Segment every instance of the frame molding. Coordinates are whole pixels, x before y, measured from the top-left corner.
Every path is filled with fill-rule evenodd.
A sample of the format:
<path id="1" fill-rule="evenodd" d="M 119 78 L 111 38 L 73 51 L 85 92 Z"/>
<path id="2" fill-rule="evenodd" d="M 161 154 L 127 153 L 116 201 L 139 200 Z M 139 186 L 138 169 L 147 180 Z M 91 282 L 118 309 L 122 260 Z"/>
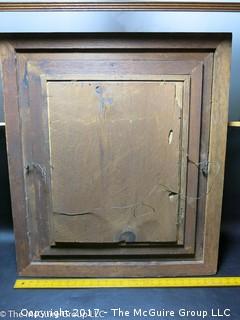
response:
<path id="1" fill-rule="evenodd" d="M 174 276 L 193 275 L 207 275 L 216 273 L 217 267 L 217 262 L 223 183 L 225 150 L 227 133 L 228 103 L 228 91 L 230 71 L 231 38 L 229 34 L 198 34 L 178 34 L 172 37 L 165 34 L 158 34 L 159 40 L 158 42 L 155 35 L 141 40 L 140 35 L 136 35 L 136 44 L 132 41 L 127 45 L 132 36 L 126 35 L 121 39 L 116 39 L 116 35 L 110 35 L 114 41 L 104 41 L 106 37 L 97 35 L 97 39 L 93 42 L 94 35 L 81 38 L 76 34 L 71 36 L 64 34 L 53 41 L 54 35 L 44 35 L 35 37 L 34 41 L 29 41 L 29 37 L 18 35 L 5 37 L 0 43 L 0 55 L 3 62 L 4 103 L 7 127 L 6 128 L 8 147 L 8 156 L 10 175 L 10 182 L 12 198 L 12 204 L 17 253 L 18 271 L 25 276 L 67 276 L 71 273 L 71 276 L 106 277 L 110 276 L 133 277 L 149 276 L 154 277 L 176 275 Z M 40 260 L 36 257 L 31 257 L 30 243 L 26 203 L 23 164 L 23 158 L 19 156 L 23 154 L 21 119 L 19 111 L 19 101 L 17 95 L 13 93 L 18 91 L 18 84 L 16 74 L 16 52 L 49 50 L 90 49 L 95 48 L 99 49 L 104 48 L 111 49 L 126 48 L 135 49 L 139 48 L 150 49 L 167 49 L 172 48 L 176 49 L 206 49 L 214 55 L 213 78 L 213 97 L 211 115 L 210 128 L 209 163 L 219 163 L 219 170 L 217 174 L 211 169 L 208 175 L 206 204 L 204 202 L 205 218 L 201 220 L 201 216 L 198 223 L 204 227 L 204 240 L 197 244 L 200 253 L 193 259 L 184 258 L 180 261 L 162 260 L 161 259 L 120 261 L 60 261 Z M 209 192 L 213 185 L 216 192 Z M 207 107 L 209 101 L 205 101 Z M 65 42 L 66 37 L 69 41 Z M 27 108 L 23 111 L 28 112 Z"/>
<path id="2" fill-rule="evenodd" d="M 90 1 L 82 0 L 77 1 L 75 0 L 57 0 L 59 1 L 49 0 L 45 1 L 39 0 L 33 1 L 6 1 L 0 3 L 0 12 L 5 11 L 195 11 L 236 12 L 240 12 L 240 2 L 225 2 L 221 1 L 217 2 L 183 1 L 170 1 L 154 0 L 150 1 L 144 0 L 117 0 L 119 1 L 109 0 L 101 1 L 95 0 L 88 0 Z"/>

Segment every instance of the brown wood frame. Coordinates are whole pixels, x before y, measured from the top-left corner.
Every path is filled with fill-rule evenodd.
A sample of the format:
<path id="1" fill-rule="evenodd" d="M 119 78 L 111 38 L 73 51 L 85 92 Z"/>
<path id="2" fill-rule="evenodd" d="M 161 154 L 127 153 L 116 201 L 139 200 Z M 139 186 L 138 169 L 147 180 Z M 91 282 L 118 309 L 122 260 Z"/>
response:
<path id="1" fill-rule="evenodd" d="M 121 255 L 125 254 L 129 254 L 135 255 L 143 253 L 146 255 L 148 254 L 152 255 L 157 254 L 167 255 L 166 251 L 169 251 L 169 255 L 174 254 L 178 255 L 182 254 L 193 254 L 195 247 L 195 229 L 193 226 L 196 224 L 192 221 L 196 218 L 196 212 L 194 209 L 195 207 L 192 203 L 186 210 L 186 220 L 185 218 L 186 228 L 190 231 L 185 235 L 186 239 L 184 244 L 182 239 L 178 245 L 183 245 L 185 246 L 177 249 L 174 246 L 173 252 L 167 247 L 159 249 L 160 248 L 149 248 L 148 253 L 145 253 L 145 249 L 144 247 L 136 249 L 133 253 L 130 253 L 131 250 L 126 250 L 130 248 L 121 248 Z M 41 86 L 43 91 L 47 80 L 51 80 L 51 76 L 51 75 L 48 76 L 40 66 L 40 61 L 35 60 L 35 63 L 32 62 L 29 67 L 29 69 L 33 69 L 28 73 L 28 77 L 32 91 L 36 92 L 36 87 L 34 90 L 34 82 L 41 82 Z M 201 85 L 202 79 L 202 73 L 203 65 L 199 62 L 190 63 L 190 67 L 184 67 L 182 71 L 184 73 L 192 72 L 191 77 L 192 75 L 192 90 L 197 91 L 195 87 Z M 195 114 L 194 125 L 191 130 L 195 132 L 195 134 L 190 135 L 195 137 L 195 144 L 199 146 L 200 130 L 201 115 L 198 114 L 201 110 L 201 100 L 197 94 L 196 98 L 192 98 L 191 105 L 199 105 L 199 106 L 194 113 Z M 84 256 L 89 255 L 90 256 L 97 252 L 100 256 L 100 252 L 105 255 L 110 255 L 117 254 L 117 251 L 120 251 L 119 248 L 113 248 L 107 250 L 99 249 L 95 250 L 76 250 L 76 254 Z M 189 76 L 183 75 L 169 75 L 165 77 L 169 79 L 177 79 L 186 85 L 186 90 L 189 90 L 190 82 Z M 24 53 L 22 57 L 20 52 L 21 58 L 21 63 L 19 63 L 22 67 L 17 68 L 23 80 L 26 75 L 26 68 L 24 61 L 27 62 L 27 58 Z M 60 79 L 67 79 L 71 80 L 75 78 L 80 79 L 81 77 L 77 75 L 57 75 L 59 76 L 53 75 L 52 80 L 59 78 Z M 199 150 L 197 147 L 197 155 L 195 155 L 196 152 L 194 147 L 194 143 L 191 143 L 193 148 L 189 148 L 189 153 L 194 157 L 199 158 Z M 31 145 L 31 142 L 27 143 L 29 134 L 27 132 L 23 139 L 26 145 L 25 150 L 27 150 L 27 144 Z M 96 78 L 100 79 L 103 77 L 99 75 L 89 75 L 84 77 L 87 79 Z M 184 238 L 184 226 L 182 220 L 181 228 L 178 229 L 181 234 L 181 238 Z M 36 101 L 34 107 L 37 111 L 41 109 L 41 105 L 45 104 L 40 102 L 40 108 Z M 198 171 L 194 165 L 192 174 L 194 174 L 197 180 Z M 47 252 L 49 257 L 54 250 L 48 248 L 42 252 Z M 41 219 L 43 221 L 48 221 L 43 209 L 44 215 Z M 195 186 L 196 190 L 192 191 L 196 197 L 197 193 L 197 183 Z M 123 79 L 123 78 L 128 79 L 131 75 L 123 76 L 123 74 L 120 78 Z M 141 78 L 146 80 L 147 76 L 134 75 Z M 119 78 L 118 76 L 112 76 L 112 81 L 115 78 Z M 48 237 L 47 233 L 44 238 L 44 242 Z M 153 80 L 154 76 L 149 77 L 149 79 Z M 155 76 L 156 80 L 160 76 Z M 163 69 L 164 62 L 162 62 L 162 67 Z M 186 101 L 187 106 L 188 105 L 189 101 Z M 184 162 L 187 162 L 187 159 L 184 159 Z M 37 216 L 41 216 L 40 212 Z M 59 256 L 59 249 L 55 249 L 58 251 Z M 158 65 L 161 65 L 160 61 Z M 58 65 L 57 69 L 60 69 Z M 24 105 L 27 102 L 23 102 Z M 47 69 L 50 70 L 49 66 Z M 28 130 L 31 131 L 30 127 Z M 108 77 L 109 80 L 111 77 Z M 197 84 L 193 84 L 195 82 Z"/>
<path id="2" fill-rule="evenodd" d="M 25 193 L 22 155 L 21 126 L 18 97 L 12 92 L 17 92 L 16 66 L 15 59 L 17 51 L 33 49 L 34 50 L 69 48 L 89 47 L 93 44 L 99 48 L 105 45 L 103 36 L 92 42 L 92 35 L 79 40 L 76 34 L 65 43 L 64 36 L 58 35 L 58 41 L 49 41 L 52 36 L 39 36 L 35 41 L 30 41 L 22 36 L 3 36 L 0 46 L 1 58 L 3 64 L 4 96 L 4 102 L 6 121 L 6 127 L 11 190 L 12 194 L 12 205 L 17 252 L 18 269 L 21 275 L 74 276 L 86 276 L 91 277 L 100 276 L 150 276 L 154 277 L 174 275 L 176 276 L 213 274 L 217 271 L 218 251 L 223 185 L 227 129 L 228 105 L 228 92 L 230 73 L 230 38 L 228 34 L 217 35 L 183 35 L 179 34 L 171 37 L 167 34 L 148 36 L 148 40 L 137 39 L 133 46 L 135 48 L 153 49 L 176 48 L 209 50 L 214 52 L 213 87 L 211 111 L 209 156 L 210 168 L 207 184 L 207 190 L 205 212 L 205 218 L 199 222 L 204 228 L 203 250 L 201 255 L 197 255 L 194 259 L 188 258 L 177 261 L 153 259 L 149 260 L 108 261 L 35 261 L 30 258 L 28 224 L 26 213 Z M 109 48 L 126 48 L 124 41 L 114 39 L 113 43 L 108 42 Z M 219 169 L 217 175 L 211 168 L 211 163 L 218 163 Z M 210 109 L 210 102 L 206 101 L 206 107 Z M 155 41 L 159 37 L 162 41 Z M 184 36 L 184 40 L 180 38 Z"/>
<path id="3" fill-rule="evenodd" d="M 207 2 L 193 1 L 189 2 L 185 1 L 163 1 L 159 0 L 151 1 L 142 0 L 132 1 L 116 1 L 112 0 L 98 1 L 87 1 L 83 0 L 77 1 L 69 0 L 71 1 L 58 1 L 50 0 L 48 1 L 36 0 L 31 2 L 19 1 L 6 1 L 0 3 L 0 11 L 96 11 L 102 11 L 100 10 L 109 11 L 123 10 L 130 11 L 144 11 L 142 10 L 151 11 L 209 11 L 236 12 L 240 12 L 240 3 L 232 2 Z"/>

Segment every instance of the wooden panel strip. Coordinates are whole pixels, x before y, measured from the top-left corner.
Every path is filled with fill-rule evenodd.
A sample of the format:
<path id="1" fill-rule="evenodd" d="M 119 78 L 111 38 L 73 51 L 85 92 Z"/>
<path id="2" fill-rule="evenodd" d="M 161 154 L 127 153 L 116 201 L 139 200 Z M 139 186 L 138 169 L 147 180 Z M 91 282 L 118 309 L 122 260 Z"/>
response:
<path id="1" fill-rule="evenodd" d="M 210 136 L 209 155 L 209 167 L 207 188 L 206 209 L 205 232 L 205 240 L 204 261 L 206 261 L 214 273 L 217 269 L 218 255 L 219 237 L 221 214 L 224 176 L 227 133 L 228 109 L 230 70 L 231 44 L 227 41 L 223 41 L 218 47 L 215 53 L 213 80 L 213 96 L 211 116 Z M 212 226 L 214 226 L 214 232 L 211 231 Z"/>
<path id="2" fill-rule="evenodd" d="M 8 1 L 0 3 L 0 11 L 102 11 L 100 10 L 109 11 L 115 11 L 119 10 L 132 11 L 145 11 L 143 10 L 152 11 L 205 11 L 240 12 L 240 3 L 232 2 L 210 2 L 190 1 L 192 2 L 184 1 L 130 1 L 119 1 L 107 0 L 98 2 L 96 1 L 41 1 L 42 0 L 30 2 L 22 1 Z"/>
<path id="3" fill-rule="evenodd" d="M 15 54 L 14 48 L 6 42 L 2 42 L 0 45 L 0 56 L 3 66 L 3 79 L 4 105 L 6 124 L 6 137 L 8 153 L 8 160 L 11 196 L 12 211 L 16 214 L 13 217 L 15 238 L 20 240 L 16 244 L 16 251 L 18 267 L 18 271 L 24 268 L 30 263 L 29 250 L 29 233 L 23 230 L 28 230 L 27 217 L 27 211 L 25 198 L 23 162 L 22 156 L 23 152 L 22 151 L 21 128 L 19 111 L 18 106 L 18 99 L 17 92 L 18 92 L 16 75 Z"/>

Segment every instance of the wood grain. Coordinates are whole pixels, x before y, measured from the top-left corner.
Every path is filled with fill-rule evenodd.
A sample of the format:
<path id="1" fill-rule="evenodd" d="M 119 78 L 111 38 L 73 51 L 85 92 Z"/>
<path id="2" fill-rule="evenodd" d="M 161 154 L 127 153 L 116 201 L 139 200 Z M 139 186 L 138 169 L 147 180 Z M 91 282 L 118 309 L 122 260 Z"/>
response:
<path id="1" fill-rule="evenodd" d="M 220 43 L 215 54 L 213 76 L 213 97 L 211 117 L 210 132 L 209 161 L 209 174 L 207 188 L 206 209 L 205 232 L 205 243 L 204 260 L 212 272 L 216 272 L 218 264 L 218 247 L 220 231 L 222 201 L 224 177 L 227 134 L 228 109 L 225 107 L 228 105 L 229 93 L 230 71 L 230 65 L 231 47 L 228 41 L 224 41 Z M 214 231 L 213 233 L 210 226 L 214 226 Z"/>
<path id="2" fill-rule="evenodd" d="M 12 2 L 8 1 L 2 2 L 0 4 L 0 11 L 103 11 L 119 11 L 117 10 L 126 11 L 200 11 L 211 11 L 234 12 L 240 12 L 240 4 L 236 2 L 225 2 L 221 1 L 217 2 L 206 2 L 206 3 L 198 1 L 144 1 L 146 0 L 140 1 L 115 1 L 111 0 L 99 1 L 86 1 L 82 0 L 78 1 L 55 1 L 51 0 L 47 1 L 35 1 L 30 2 L 22 1 L 21 2 L 17 1 Z"/>
<path id="3" fill-rule="evenodd" d="M 118 79 L 122 81 L 132 79 L 130 80 L 165 81 L 177 81 L 176 101 L 178 105 L 181 105 L 181 82 L 184 82 L 184 88 L 185 96 L 189 95 L 190 82 L 189 78 L 186 74 L 199 64 L 199 59 L 205 57 L 206 53 L 192 53 L 182 54 L 170 53 L 169 56 L 163 53 L 150 54 L 143 53 L 140 57 L 139 53 L 127 54 L 131 62 L 123 55 L 124 60 L 121 62 L 121 55 L 117 55 L 118 59 L 114 59 L 116 54 L 103 55 L 99 52 L 99 56 L 90 54 L 91 60 L 87 61 L 88 52 L 76 55 L 76 58 L 82 57 L 84 61 L 72 59 L 74 55 L 60 54 L 25 54 L 20 53 L 18 57 L 25 61 L 25 66 L 23 66 L 21 71 L 22 83 L 28 80 L 30 93 L 25 95 L 31 99 L 31 110 L 38 115 L 33 117 L 33 121 L 38 120 L 34 125 L 34 136 L 40 128 L 48 128 L 48 105 L 46 101 L 52 96 L 47 97 L 46 83 L 60 81 L 74 81 L 94 79 L 99 80 L 110 79 L 115 82 Z M 166 248 L 165 243 L 161 242 L 162 246 L 155 248 L 148 247 L 148 254 L 168 255 L 193 254 L 194 250 L 194 235 L 192 231 L 187 238 L 187 241 L 183 242 L 184 236 L 184 219 L 189 222 L 191 226 L 193 215 L 186 212 L 185 218 L 180 217 L 180 207 L 177 221 L 178 231 L 178 240 L 177 244 L 173 243 Z M 52 229 L 50 221 L 52 214 L 51 204 L 47 204 L 46 198 L 51 191 L 51 187 L 49 184 L 47 193 L 42 191 L 39 199 L 44 197 L 44 201 L 39 202 L 36 218 L 41 220 L 38 223 L 39 231 L 33 234 L 40 234 L 44 235 L 39 240 L 43 243 L 49 239 L 48 228 Z M 49 139 L 48 130 L 44 130 L 44 132 L 40 131 L 30 145 L 34 144 L 35 156 L 40 162 L 41 168 L 45 168 L 50 177 L 49 157 L 47 152 Z M 183 116 L 184 130 L 181 130 L 181 134 L 185 142 L 180 147 L 187 152 L 186 148 L 188 136 L 187 129 L 189 106 L 189 99 L 183 98 Z M 111 250 L 117 254 L 121 255 L 138 254 L 146 254 L 145 246 L 143 242 L 138 248 L 129 247 L 121 248 L 121 250 Z M 183 186 L 180 195 L 181 208 L 184 210 L 185 198 L 185 191 Z M 38 186 L 40 184 L 38 171 L 36 174 L 36 194 L 39 194 L 40 190 Z M 88 247 L 88 251 L 98 255 L 106 252 L 99 247 L 97 252 Z M 164 77 L 160 75 L 149 74 L 149 69 L 153 74 L 158 66 L 159 72 L 167 73 Z M 182 151 L 182 161 L 187 169 L 187 158 Z M 183 57 L 188 58 L 196 58 L 196 60 L 191 61 L 182 61 Z M 173 57 L 181 62 L 181 69 L 178 63 L 171 61 Z M 185 170 L 181 170 L 182 181 L 186 175 Z M 52 237 L 50 244 L 59 246 L 59 241 L 57 245 Z M 37 152 L 37 143 L 41 144 L 40 148 L 41 152 Z M 85 74 L 87 72 L 99 70 L 98 74 L 93 73 Z M 52 255 L 57 256 L 56 251 L 52 250 Z M 195 89 L 195 79 L 191 85 Z M 176 249 L 175 245 L 185 245 Z M 37 114 L 42 110 L 43 117 Z M 130 72 L 141 72 L 141 74 L 133 74 Z M 156 61 L 157 57 L 165 61 Z M 67 256 L 67 248 L 64 252 L 64 256 Z M 44 250 L 40 252 L 48 252 L 49 257 L 49 250 Z M 177 71 L 181 75 L 175 75 Z M 82 252 L 87 253 L 86 248 Z M 102 64 L 101 56 L 104 59 Z M 59 72 L 66 74 L 59 75 Z M 30 194 L 27 198 L 32 198 Z M 41 217 L 43 213 L 46 217 Z M 76 256 L 80 251 L 79 249 Z"/>
<path id="4" fill-rule="evenodd" d="M 21 131 L 21 124 L 18 105 L 17 83 L 15 59 L 15 51 L 11 44 L 5 41 L 0 43 L 0 57 L 2 65 L 4 107 L 6 126 L 6 135 L 8 158 L 9 175 L 11 194 L 11 204 L 13 213 L 14 231 L 15 236 L 18 240 L 16 244 L 16 254 L 18 271 L 23 270 L 31 262 L 30 255 L 31 250 L 30 245 L 30 239 L 28 231 L 29 227 L 27 218 L 28 214 L 27 205 L 25 199 L 24 167 L 22 157 L 23 152 L 22 148 Z"/>

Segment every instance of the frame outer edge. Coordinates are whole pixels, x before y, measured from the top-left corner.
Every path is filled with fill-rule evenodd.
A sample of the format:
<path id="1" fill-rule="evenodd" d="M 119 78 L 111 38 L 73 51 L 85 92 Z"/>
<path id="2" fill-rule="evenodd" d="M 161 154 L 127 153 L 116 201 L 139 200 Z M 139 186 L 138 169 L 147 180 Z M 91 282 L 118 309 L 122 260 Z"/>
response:
<path id="1" fill-rule="evenodd" d="M 206 202 L 206 210 L 205 229 L 206 235 L 204 241 L 204 251 L 203 262 L 198 261 L 190 274 L 211 274 L 216 272 L 218 253 L 219 232 L 220 224 L 222 199 L 224 167 L 226 147 L 228 108 L 228 92 L 230 73 L 230 65 L 231 41 L 227 38 L 220 42 L 216 49 L 214 56 L 213 85 L 213 96 L 211 120 L 210 133 L 210 145 L 209 162 L 218 161 L 220 168 L 217 176 L 214 169 L 209 173 L 208 186 L 208 191 L 212 185 L 216 192 L 208 192 Z M 1 54 L 0 58 L 4 63 L 3 69 L 9 72 L 3 72 L 4 77 L 3 86 L 5 87 L 4 94 L 4 106 L 7 125 L 6 129 L 7 135 L 8 155 L 10 178 L 11 192 L 15 234 L 17 239 L 17 253 L 18 269 L 22 275 L 30 275 L 37 272 L 46 274 L 46 264 L 41 265 L 37 263 L 30 263 L 29 235 L 23 230 L 27 230 L 27 218 L 24 217 L 26 210 L 26 204 L 23 172 L 19 172 L 18 168 L 23 168 L 21 133 L 21 121 L 19 113 L 18 99 L 17 95 L 10 94 L 9 91 L 17 92 L 17 84 L 15 58 L 15 50 L 13 45 L 7 42 L 2 42 L 1 47 Z M 181 275 L 185 275 L 186 267 L 194 264 L 190 263 L 182 266 L 178 272 L 173 266 L 166 266 L 166 274 L 171 270 Z M 91 266 L 79 264 L 75 271 L 77 275 L 83 275 Z M 60 265 L 59 275 L 63 275 L 67 273 L 69 269 L 68 265 L 65 263 Z M 151 265 L 152 270 L 157 277 L 163 274 L 158 271 L 159 265 Z M 51 270 L 49 270 L 48 275 L 58 271 L 54 268 L 58 265 L 51 264 Z M 114 268 L 114 273 L 118 276 L 120 271 L 118 263 Z M 93 268 L 92 275 L 95 276 L 96 269 Z M 139 276 L 142 276 L 142 271 L 138 270 Z M 108 272 L 107 265 L 103 273 Z M 124 274 L 128 274 L 127 265 Z M 211 226 L 216 226 L 216 230 Z M 136 265 L 131 267 L 136 269 Z"/>
<path id="2" fill-rule="evenodd" d="M 17 269 L 19 271 L 27 267 L 30 263 L 30 258 L 28 254 L 29 250 L 29 242 L 27 228 L 27 220 L 25 215 L 26 211 L 26 204 L 23 171 L 19 170 L 19 168 L 23 168 L 21 133 L 21 123 L 18 104 L 18 96 L 14 93 L 18 93 L 17 84 L 17 78 L 15 59 L 15 51 L 13 46 L 8 42 L 2 42 L 0 45 L 0 57 L 2 65 L 3 93 L 3 101 L 6 123 L 6 136 L 10 184 L 11 196 L 11 201 L 14 231 L 16 242 L 16 247 Z"/>
<path id="3" fill-rule="evenodd" d="M 223 193 L 226 151 L 227 135 L 228 113 L 229 88 L 230 74 L 231 42 L 231 40 L 225 40 L 220 43 L 215 52 L 214 57 L 212 104 L 210 132 L 209 155 L 209 168 L 210 168 L 207 188 L 205 228 L 204 251 L 204 262 L 210 273 L 216 273 L 218 264 L 218 253 L 220 230 Z"/>

